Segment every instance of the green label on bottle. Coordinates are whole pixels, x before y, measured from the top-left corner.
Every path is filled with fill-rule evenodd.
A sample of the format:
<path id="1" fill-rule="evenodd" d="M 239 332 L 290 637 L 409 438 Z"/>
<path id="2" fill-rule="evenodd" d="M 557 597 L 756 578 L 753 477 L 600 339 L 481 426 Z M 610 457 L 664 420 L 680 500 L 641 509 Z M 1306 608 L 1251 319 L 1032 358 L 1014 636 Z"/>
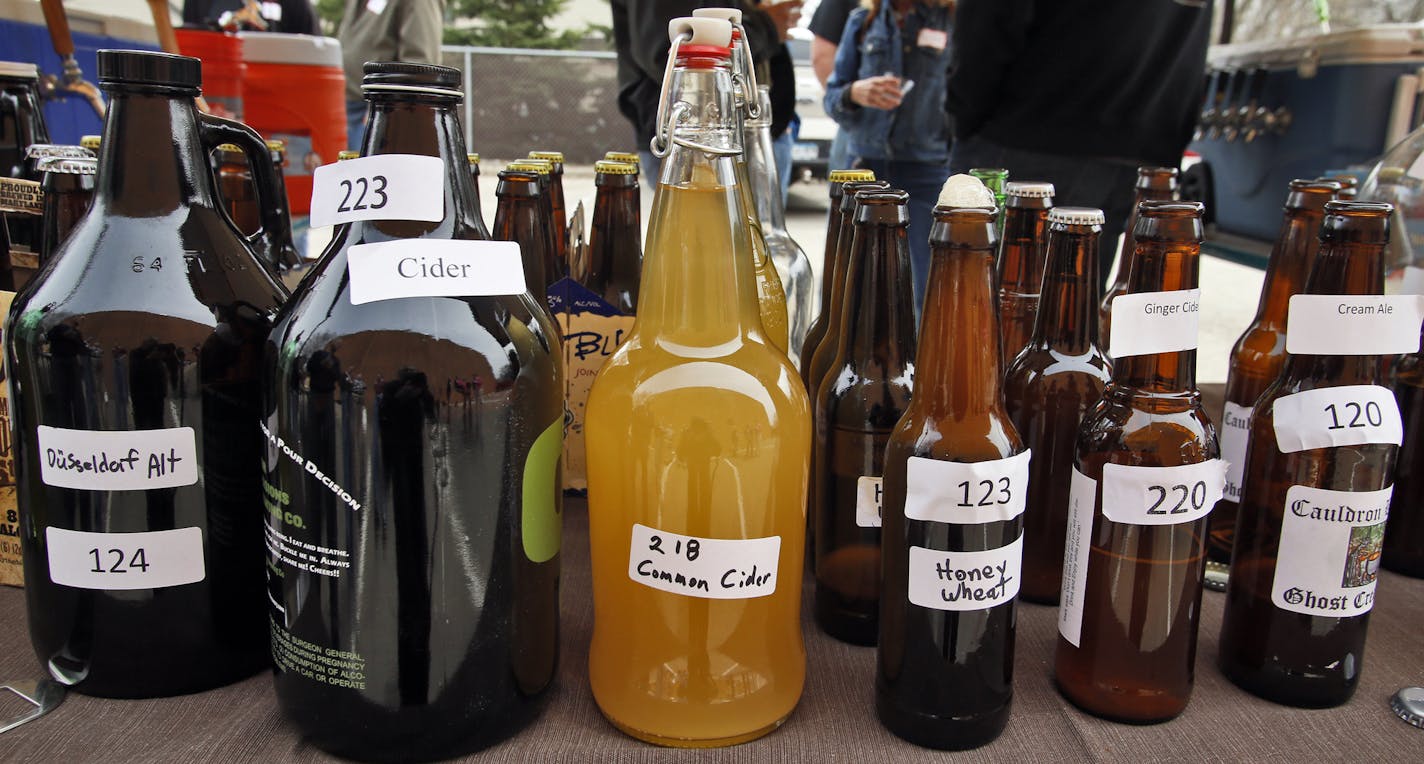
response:
<path id="1" fill-rule="evenodd" d="M 560 549 L 562 532 L 561 495 L 558 474 L 558 465 L 563 443 L 563 421 L 555 420 L 532 444 L 526 461 L 523 478 L 522 522 L 522 541 L 524 552 L 531 561 L 538 563 L 552 559 Z"/>

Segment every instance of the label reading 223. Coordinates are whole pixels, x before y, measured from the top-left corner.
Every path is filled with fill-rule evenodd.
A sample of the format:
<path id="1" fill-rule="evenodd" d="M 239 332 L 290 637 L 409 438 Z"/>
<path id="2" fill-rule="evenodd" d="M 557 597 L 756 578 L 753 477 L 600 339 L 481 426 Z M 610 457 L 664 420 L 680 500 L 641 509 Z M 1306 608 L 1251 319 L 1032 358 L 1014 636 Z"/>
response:
<path id="1" fill-rule="evenodd" d="M 315 227 L 364 220 L 411 220 L 437 222 L 444 217 L 443 179 L 444 167 L 441 158 L 419 155 L 386 154 L 348 160 L 318 168 L 314 173 L 310 223 Z"/>

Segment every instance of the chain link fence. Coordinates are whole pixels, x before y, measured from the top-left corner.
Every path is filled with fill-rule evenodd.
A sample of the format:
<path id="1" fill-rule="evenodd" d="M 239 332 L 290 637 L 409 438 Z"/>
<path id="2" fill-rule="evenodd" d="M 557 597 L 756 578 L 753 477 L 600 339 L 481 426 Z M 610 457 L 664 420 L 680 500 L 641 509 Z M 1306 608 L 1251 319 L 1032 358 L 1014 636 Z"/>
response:
<path id="1" fill-rule="evenodd" d="M 461 68 L 466 96 L 462 116 L 468 148 L 487 157 L 509 158 L 522 156 L 531 150 L 562 150 L 569 164 L 591 164 L 609 150 L 635 151 L 632 125 L 617 111 L 616 56 L 613 52 L 513 49 L 445 45 L 442 49 L 444 65 Z"/>

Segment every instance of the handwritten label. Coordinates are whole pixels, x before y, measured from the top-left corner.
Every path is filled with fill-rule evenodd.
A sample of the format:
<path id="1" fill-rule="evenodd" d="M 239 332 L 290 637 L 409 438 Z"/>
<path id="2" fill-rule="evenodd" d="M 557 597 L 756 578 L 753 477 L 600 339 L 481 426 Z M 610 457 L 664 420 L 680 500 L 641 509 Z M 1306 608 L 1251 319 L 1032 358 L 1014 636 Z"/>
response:
<path id="1" fill-rule="evenodd" d="M 1112 319 L 1109 342 L 1112 356 L 1116 358 L 1196 349 L 1198 344 L 1200 289 L 1193 289 L 1118 295 L 1110 305 Z"/>
<path id="2" fill-rule="evenodd" d="M 194 583 L 205 579 L 202 530 L 195 527 L 159 531 L 124 533 L 96 533 L 49 527 L 45 529 L 50 576 L 53 583 L 83 589 L 112 590 L 150 589 Z"/>
<path id="3" fill-rule="evenodd" d="M 310 217 L 311 226 L 318 227 L 364 220 L 401 220 L 437 222 L 444 218 L 444 163 L 440 157 L 404 154 L 381 154 L 325 165 L 314 170 Z"/>
<path id="4" fill-rule="evenodd" d="M 1273 420 L 1278 449 L 1283 453 L 1292 453 L 1304 450 L 1376 443 L 1400 445 L 1403 440 L 1403 425 L 1395 396 L 1389 388 L 1373 385 L 1347 385 L 1305 391 L 1276 399 L 1273 408 Z"/>
<path id="5" fill-rule="evenodd" d="M 1220 446 L 1222 458 L 1228 464 L 1223 495 L 1225 499 L 1234 502 L 1240 502 L 1245 458 L 1249 435 L 1249 425 L 1252 408 L 1226 401 L 1220 431 Z"/>
<path id="6" fill-rule="evenodd" d="M 1226 463 L 1220 459 L 1213 459 L 1201 463 L 1170 467 L 1154 467 L 1105 464 L 1103 471 L 1102 514 L 1113 522 L 1137 525 L 1172 525 L 1191 522 L 1204 518 L 1221 498 L 1225 484 Z"/>
<path id="7" fill-rule="evenodd" d="M 1014 519 L 1024 512 L 1030 454 L 1027 450 L 1019 454 L 1002 459 L 974 463 L 952 462 L 912 456 L 908 459 L 905 511 L 906 518 L 925 521 L 961 524 L 976 524 Z"/>
<path id="8" fill-rule="evenodd" d="M 937 550 L 914 546 L 909 548 L 908 583 L 908 599 L 912 604 L 937 610 L 967 611 L 988 609 L 1011 601 L 1019 592 L 1023 538 L 1021 534 L 1016 540 L 1003 547 L 986 551 L 966 552 Z"/>
<path id="9" fill-rule="evenodd" d="M 38 429 L 42 481 L 49 486 L 92 491 L 160 489 L 192 485 L 198 481 L 195 430 L 190 427 L 148 430 L 116 431 L 73 430 L 40 425 Z"/>
<path id="10" fill-rule="evenodd" d="M 1080 645 L 1081 632 L 1094 511 L 1096 500 L 1097 482 L 1074 467 L 1071 478 L 1062 581 L 1060 593 L 1059 632 L 1067 641 L 1076 647 Z"/>
<path id="11" fill-rule="evenodd" d="M 767 596 L 775 593 L 781 540 L 779 536 L 750 539 L 713 539 L 675 534 L 639 524 L 633 524 L 628 575 L 634 582 L 666 592 L 708 599 L 749 599 Z"/>
<path id="12" fill-rule="evenodd" d="M 1343 492 L 1297 485 L 1287 490 L 1272 588 L 1272 602 L 1281 609 L 1309 615 L 1336 617 L 1350 617 L 1368 612 L 1372 607 L 1381 555 L 1383 535 L 1393 488 L 1362 492 Z"/>
<path id="13" fill-rule="evenodd" d="M 356 305 L 383 300 L 417 297 L 453 297 L 515 295 L 527 292 L 519 245 L 515 242 L 408 239 L 352 246 L 348 253 L 348 270 L 351 302 Z"/>
<path id="14" fill-rule="evenodd" d="M 1420 346 L 1421 323 L 1424 319 L 1424 296 L 1418 295 L 1295 295 L 1290 298 L 1287 325 L 1287 351 L 1292 354 L 1323 355 L 1388 355 L 1417 352 Z"/>
<path id="15" fill-rule="evenodd" d="M 856 504 L 856 526 L 866 528 L 880 528 L 882 524 L 883 478 L 878 476 L 860 476 L 857 481 Z"/>

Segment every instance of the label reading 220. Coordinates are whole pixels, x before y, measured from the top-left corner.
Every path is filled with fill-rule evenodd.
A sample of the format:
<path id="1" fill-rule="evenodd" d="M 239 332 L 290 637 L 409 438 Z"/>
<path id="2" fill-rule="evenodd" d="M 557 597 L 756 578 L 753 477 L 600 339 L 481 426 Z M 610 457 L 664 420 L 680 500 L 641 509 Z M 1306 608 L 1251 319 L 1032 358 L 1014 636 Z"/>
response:
<path id="1" fill-rule="evenodd" d="M 443 161 L 438 157 L 398 154 L 386 154 L 348 160 L 318 168 L 313 175 L 313 191 L 310 216 L 312 226 L 332 225 L 362 220 L 411 220 L 437 222 L 444 217 Z"/>

